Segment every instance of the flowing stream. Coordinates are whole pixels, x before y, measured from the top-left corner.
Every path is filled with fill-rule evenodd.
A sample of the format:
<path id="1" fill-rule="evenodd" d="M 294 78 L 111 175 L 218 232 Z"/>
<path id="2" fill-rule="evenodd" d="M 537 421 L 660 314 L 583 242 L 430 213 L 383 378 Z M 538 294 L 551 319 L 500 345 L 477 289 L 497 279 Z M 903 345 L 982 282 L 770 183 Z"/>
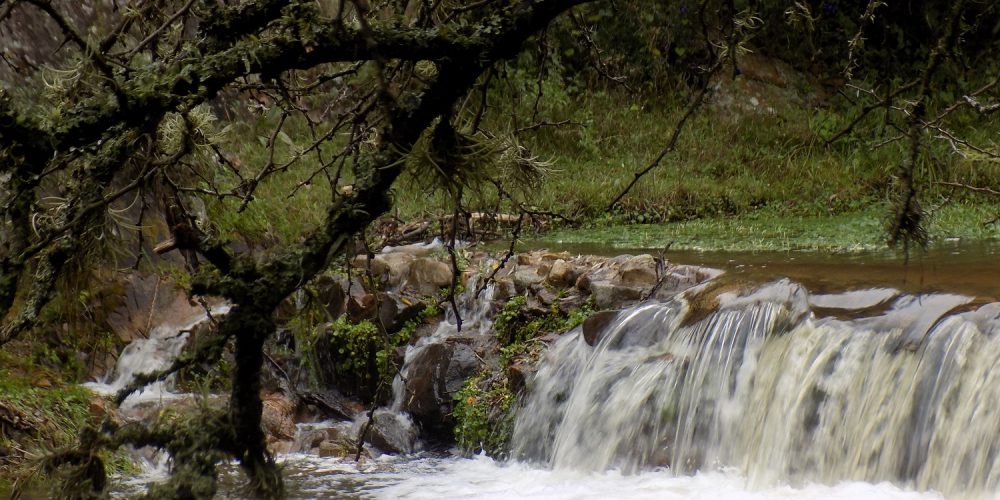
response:
<path id="1" fill-rule="evenodd" d="M 906 498 L 996 497 L 1000 484 L 1000 374 L 1000 304 L 965 294 L 903 292 L 886 286 L 817 294 L 786 278 L 755 285 L 704 290 L 622 310 L 589 344 L 579 328 L 551 343 L 519 404 L 509 462 L 420 451 L 419 443 L 412 443 L 413 454 L 385 455 L 360 462 L 302 454 L 282 455 L 289 495 L 294 498 Z M 466 296 L 466 329 L 488 330 L 490 311 Z M 456 333 L 453 314 L 435 333 L 407 351 L 407 364 L 429 345 Z M 239 474 L 226 472 L 222 497 L 240 497 L 239 490 L 224 486 Z M 382 411 L 398 413 L 402 389 L 398 380 L 394 405 Z"/>

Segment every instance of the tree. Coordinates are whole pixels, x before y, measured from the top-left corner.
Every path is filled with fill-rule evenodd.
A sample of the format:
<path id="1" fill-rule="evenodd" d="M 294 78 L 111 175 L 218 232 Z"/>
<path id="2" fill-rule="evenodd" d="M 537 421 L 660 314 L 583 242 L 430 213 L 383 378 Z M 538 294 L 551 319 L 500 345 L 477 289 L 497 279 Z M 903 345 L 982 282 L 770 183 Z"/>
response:
<path id="1" fill-rule="evenodd" d="M 144 377 L 117 397 L 119 402 L 137 387 L 163 377 L 193 359 L 217 356 L 227 341 L 234 339 L 236 363 L 228 409 L 207 412 L 194 423 L 153 428 L 126 427 L 87 434 L 79 449 L 55 455 L 50 464 L 74 466 L 96 495 L 104 487 L 103 468 L 95 450 L 128 444 L 168 449 L 174 460 L 174 481 L 149 494 L 158 497 L 210 496 L 215 490 L 215 463 L 226 457 L 237 458 L 260 496 L 282 496 L 281 478 L 264 444 L 259 393 L 264 341 L 276 330 L 272 314 L 280 302 L 322 270 L 349 246 L 353 236 L 390 207 L 389 191 L 403 170 L 406 155 L 426 133 L 438 144 L 461 140 L 453 122 L 457 104 L 493 64 L 516 55 L 526 41 L 558 15 L 585 0 L 530 0 L 457 4 L 446 2 L 314 2 L 259 0 L 227 5 L 213 1 L 153 2 L 121 5 L 101 31 L 85 31 L 71 19 L 65 6 L 49 0 L 0 1 L 0 19 L 41 14 L 53 22 L 73 52 L 62 57 L 60 78 L 47 97 L 4 89 L 0 101 L 0 143 L 4 158 L 3 213 L 6 233 L 0 267 L 0 308 L 9 318 L 0 332 L 0 345 L 30 329 L 57 289 L 60 275 L 102 230 L 109 208 L 127 196 L 144 196 L 156 184 L 166 196 L 173 239 L 160 248 L 188 250 L 194 295 L 223 297 L 232 304 L 231 312 L 219 320 L 218 333 L 192 357 L 181 359 L 169 370 Z M 288 167 L 273 163 L 275 140 L 290 112 L 298 112 L 316 136 L 314 143 L 292 156 L 315 154 L 331 187 L 322 223 L 303 237 L 300 245 L 264 259 L 237 253 L 197 224 L 181 197 L 184 192 L 239 199 L 239 211 L 253 201 L 253 193 L 265 178 Z M 262 101 L 280 102 L 284 107 L 269 143 L 271 159 L 251 175 L 233 166 L 213 144 L 203 123 L 204 104 L 238 91 L 253 94 Z M 235 171 L 241 181 L 224 193 L 213 183 L 198 185 L 182 182 L 206 156 Z M 351 95 L 351 105 L 333 109 L 333 119 L 313 119 L 310 97 L 334 90 Z M 329 143 L 343 132 L 351 136 L 339 152 L 328 156 Z M 344 183 L 346 162 L 352 171 L 350 192 L 335 189 Z M 56 191 L 56 207 L 45 204 Z"/>

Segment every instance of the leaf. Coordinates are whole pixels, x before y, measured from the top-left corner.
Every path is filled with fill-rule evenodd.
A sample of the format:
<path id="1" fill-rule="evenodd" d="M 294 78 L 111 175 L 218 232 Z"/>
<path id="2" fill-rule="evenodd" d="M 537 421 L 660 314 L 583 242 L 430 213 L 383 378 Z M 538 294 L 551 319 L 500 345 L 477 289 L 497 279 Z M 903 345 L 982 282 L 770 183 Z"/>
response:
<path id="1" fill-rule="evenodd" d="M 283 142 L 289 146 L 294 147 L 294 143 L 288 134 L 283 131 L 279 131 L 278 134 L 278 138 Z"/>

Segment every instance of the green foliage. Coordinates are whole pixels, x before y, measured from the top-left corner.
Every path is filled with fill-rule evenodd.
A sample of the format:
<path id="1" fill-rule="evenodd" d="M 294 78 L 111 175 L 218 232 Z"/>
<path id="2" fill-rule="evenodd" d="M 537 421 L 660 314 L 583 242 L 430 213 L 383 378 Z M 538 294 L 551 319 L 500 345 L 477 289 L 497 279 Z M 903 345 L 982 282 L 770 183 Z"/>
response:
<path id="1" fill-rule="evenodd" d="M 395 351 L 411 340 L 420 326 L 441 313 L 440 307 L 430 301 L 416 317 L 406 322 L 397 332 L 384 332 L 369 319 L 353 324 L 345 315 L 329 322 L 326 311 L 321 307 L 308 307 L 298 312 L 286 325 L 294 336 L 300 368 L 304 370 L 312 386 L 317 387 L 327 384 L 335 384 L 342 389 L 351 390 L 364 398 L 374 397 L 380 385 L 388 386 L 397 371 Z"/>
<path id="2" fill-rule="evenodd" d="M 514 416 L 513 407 L 516 399 L 507 387 L 505 378 L 486 378 L 487 371 L 467 380 L 464 386 L 455 396 L 455 403 L 452 415 L 456 423 L 454 430 L 457 445 L 466 453 L 483 453 L 496 458 L 505 457 L 513 428 Z"/>
<path id="3" fill-rule="evenodd" d="M 512 346 L 549 333 L 566 331 L 582 323 L 592 311 L 587 302 L 582 308 L 563 314 L 555 301 L 550 307 L 547 314 L 539 314 L 527 308 L 527 300 L 525 296 L 520 295 L 512 298 L 506 302 L 494 321 L 494 332 L 502 346 Z"/>
<path id="4" fill-rule="evenodd" d="M 593 311 L 592 305 L 588 300 L 580 308 L 565 313 L 559 309 L 558 304 L 554 301 L 546 313 L 530 310 L 527 306 L 527 300 L 524 295 L 512 297 L 498 313 L 493 326 L 495 335 L 500 344 L 500 367 L 508 367 L 514 359 L 535 353 L 531 347 L 539 347 L 537 343 L 528 342 L 549 333 L 565 332 L 581 324 Z"/>
<path id="5" fill-rule="evenodd" d="M 342 317 L 329 324 L 329 337 L 338 357 L 337 371 L 343 373 L 359 373 L 364 374 L 366 380 L 373 375 L 368 372 L 368 361 L 378 351 L 382 344 L 378 329 L 371 321 L 365 320 L 355 324 L 350 323 L 346 318 Z"/>

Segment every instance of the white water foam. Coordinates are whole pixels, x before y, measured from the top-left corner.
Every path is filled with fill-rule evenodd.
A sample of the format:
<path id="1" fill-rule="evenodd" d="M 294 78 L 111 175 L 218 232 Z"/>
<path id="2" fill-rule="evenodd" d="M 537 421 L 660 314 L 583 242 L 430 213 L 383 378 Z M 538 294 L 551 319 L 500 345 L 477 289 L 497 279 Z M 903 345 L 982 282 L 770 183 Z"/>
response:
<path id="1" fill-rule="evenodd" d="M 675 476 L 667 469 L 651 470 L 633 475 L 623 474 L 619 471 L 587 472 L 576 470 L 549 470 L 522 463 L 501 463 L 484 456 L 468 458 L 412 458 L 388 456 L 359 464 L 343 459 L 321 459 L 314 456 L 288 455 L 283 461 L 290 498 L 357 498 L 430 500 L 449 499 L 505 500 L 510 499 L 568 500 L 605 499 L 718 499 L 751 500 L 820 498 L 827 499 L 888 499 L 927 500 L 944 498 L 939 493 L 907 491 L 887 482 L 875 484 L 857 481 L 846 481 L 835 485 L 807 484 L 797 487 L 782 485 L 761 489 L 751 488 L 747 479 L 732 470 L 704 472 L 688 476 Z"/>

